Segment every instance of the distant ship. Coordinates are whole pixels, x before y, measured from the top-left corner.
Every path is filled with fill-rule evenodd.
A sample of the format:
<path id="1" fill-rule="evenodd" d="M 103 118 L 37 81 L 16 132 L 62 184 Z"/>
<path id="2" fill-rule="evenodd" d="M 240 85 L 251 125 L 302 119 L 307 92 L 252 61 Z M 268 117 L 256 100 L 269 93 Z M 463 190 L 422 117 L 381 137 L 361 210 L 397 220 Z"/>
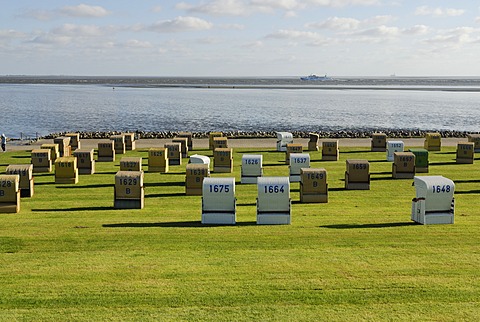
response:
<path id="1" fill-rule="evenodd" d="M 325 81 L 334 80 L 330 77 L 328 77 L 325 73 L 325 76 L 318 76 L 314 74 L 310 74 L 312 75 L 301 77 L 300 78 L 301 80 L 308 81 Z"/>

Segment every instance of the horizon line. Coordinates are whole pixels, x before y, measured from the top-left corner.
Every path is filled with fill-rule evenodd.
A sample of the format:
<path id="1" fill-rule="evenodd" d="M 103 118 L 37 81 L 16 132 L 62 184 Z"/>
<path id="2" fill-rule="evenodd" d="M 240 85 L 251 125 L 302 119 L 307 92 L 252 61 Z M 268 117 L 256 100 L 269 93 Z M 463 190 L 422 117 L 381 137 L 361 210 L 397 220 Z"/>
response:
<path id="1" fill-rule="evenodd" d="M 35 77 L 37 78 L 46 77 L 53 78 L 51 77 L 62 78 L 80 78 L 84 77 L 91 78 L 297 78 L 305 75 L 276 75 L 272 76 L 266 75 L 257 76 L 249 75 L 204 75 L 200 76 L 188 75 L 92 75 L 58 74 L 5 74 L 0 76 L 1 78 L 16 77 L 26 77 L 31 78 Z M 392 74 L 390 75 L 329 75 L 330 77 L 345 78 L 480 78 L 480 75 L 402 75 Z"/>

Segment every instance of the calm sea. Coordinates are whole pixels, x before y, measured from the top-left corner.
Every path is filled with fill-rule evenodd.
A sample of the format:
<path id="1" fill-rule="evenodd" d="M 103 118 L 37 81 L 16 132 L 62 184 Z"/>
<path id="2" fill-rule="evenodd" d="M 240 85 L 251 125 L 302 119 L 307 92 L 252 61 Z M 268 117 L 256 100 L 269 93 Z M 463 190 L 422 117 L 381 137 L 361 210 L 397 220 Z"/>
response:
<path id="1" fill-rule="evenodd" d="M 400 129 L 480 131 L 480 86 L 458 86 L 447 80 L 430 84 L 419 84 L 413 80 L 399 84 L 378 85 L 374 82 L 360 86 L 336 82 L 325 86 L 298 84 L 276 87 L 274 83 L 248 86 L 207 87 L 203 86 L 146 86 L 135 84 L 135 86 L 95 84 L 80 85 L 76 84 L 0 84 L 0 131 L 11 137 L 43 135 L 67 131 L 199 131 L 313 131 L 328 131 L 364 129 Z"/>

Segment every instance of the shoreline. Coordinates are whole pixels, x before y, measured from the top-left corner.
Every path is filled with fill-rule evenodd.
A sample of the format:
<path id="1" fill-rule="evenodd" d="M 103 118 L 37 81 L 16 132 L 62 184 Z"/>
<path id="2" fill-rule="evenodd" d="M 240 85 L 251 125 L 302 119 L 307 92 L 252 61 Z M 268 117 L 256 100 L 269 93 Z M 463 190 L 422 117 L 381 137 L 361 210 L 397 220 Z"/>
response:
<path id="1" fill-rule="evenodd" d="M 228 140 L 229 147 L 234 148 L 251 148 L 272 149 L 276 149 L 276 138 L 253 138 L 249 139 L 233 138 Z M 21 142 L 7 144 L 7 152 L 14 151 L 26 151 L 39 148 L 43 144 L 49 144 L 53 143 L 53 139 L 41 139 L 34 142 L 26 142 L 22 145 Z M 339 147 L 364 147 L 370 149 L 371 138 L 339 138 Z M 170 143 L 172 138 L 166 138 L 162 139 L 136 139 L 136 149 L 146 149 L 156 147 L 163 147 L 165 143 Z M 198 150 L 204 150 L 208 149 L 208 138 L 193 138 L 193 151 Z M 105 139 L 81 139 L 81 149 L 98 149 L 98 142 Z M 407 138 L 402 139 L 406 147 L 423 147 L 425 138 Z M 456 146 L 458 142 L 466 141 L 465 138 L 457 137 L 442 138 L 442 146 L 447 147 L 452 147 Z M 309 138 L 294 138 L 294 142 L 302 144 L 307 149 Z M 321 145 L 322 139 L 317 142 L 321 150 Z"/>
<path id="2" fill-rule="evenodd" d="M 386 134 L 388 138 L 424 138 L 426 133 L 431 132 L 439 132 L 442 138 L 466 138 L 468 134 L 479 133 L 479 132 L 449 130 L 430 130 L 408 129 L 360 129 L 358 130 L 341 130 L 335 131 L 331 130 L 317 131 L 297 131 L 286 131 L 292 133 L 294 138 L 309 138 L 310 133 L 318 134 L 320 139 L 325 138 L 335 139 L 346 138 L 371 138 L 372 134 L 381 132 Z M 93 132 L 87 131 L 73 131 L 80 134 L 80 139 L 109 139 L 112 135 L 116 135 L 128 132 L 135 133 L 135 139 L 170 139 L 175 137 L 183 131 L 97 131 Z M 220 132 L 229 139 L 251 139 L 276 138 L 277 131 L 214 131 Z M 191 132 L 193 138 L 197 139 L 208 138 L 211 131 L 204 131 L 200 132 Z M 38 139 L 52 139 L 64 135 L 70 132 L 58 132 L 39 137 Z"/>
<path id="3" fill-rule="evenodd" d="M 293 135 L 295 143 L 302 143 L 302 145 L 307 146 L 311 132 L 319 135 L 319 146 L 321 146 L 321 141 L 328 139 L 338 139 L 340 147 L 370 147 L 371 138 L 373 133 L 381 132 L 386 134 L 388 139 L 396 139 L 403 140 L 406 146 L 413 146 L 417 147 L 422 146 L 427 132 L 439 132 L 442 138 L 442 143 L 446 146 L 455 146 L 459 142 L 466 141 L 467 134 L 480 132 L 454 131 L 446 131 L 404 130 L 396 130 L 378 129 L 372 130 L 318 131 L 290 131 Z M 254 131 L 250 132 L 236 131 L 218 131 L 228 138 L 229 144 L 232 148 L 276 148 L 276 135 L 277 131 Z M 140 131 L 134 131 L 138 148 L 161 147 L 166 143 L 168 143 L 181 132 L 165 131 L 152 132 Z M 64 135 L 70 132 L 59 132 L 36 138 L 27 138 L 23 139 L 7 138 L 7 150 L 27 150 L 39 148 L 42 144 L 53 143 L 53 139 Z M 74 132 L 79 133 L 83 147 L 97 149 L 99 140 L 107 140 L 113 135 L 127 133 L 123 131 L 98 131 L 94 132 Z M 208 142 L 209 132 L 191 132 L 194 143 L 194 147 L 202 149 L 208 149 Z"/>

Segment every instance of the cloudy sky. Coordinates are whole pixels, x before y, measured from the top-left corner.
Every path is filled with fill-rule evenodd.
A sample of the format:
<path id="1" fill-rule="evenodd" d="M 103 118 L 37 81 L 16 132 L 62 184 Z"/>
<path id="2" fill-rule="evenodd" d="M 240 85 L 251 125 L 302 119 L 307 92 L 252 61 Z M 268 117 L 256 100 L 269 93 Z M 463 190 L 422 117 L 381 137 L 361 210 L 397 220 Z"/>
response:
<path id="1" fill-rule="evenodd" d="M 237 0 L 132 1 L 118 0 L 95 1 L 45 0 L 5 0 L 0 3 L 0 75 L 17 74 L 42 75 L 123 75 L 146 76 L 295 76 L 313 73 L 337 76 L 387 76 L 394 73 L 399 76 L 480 76 L 480 2 L 471 0 L 444 1 L 358 0 Z"/>

